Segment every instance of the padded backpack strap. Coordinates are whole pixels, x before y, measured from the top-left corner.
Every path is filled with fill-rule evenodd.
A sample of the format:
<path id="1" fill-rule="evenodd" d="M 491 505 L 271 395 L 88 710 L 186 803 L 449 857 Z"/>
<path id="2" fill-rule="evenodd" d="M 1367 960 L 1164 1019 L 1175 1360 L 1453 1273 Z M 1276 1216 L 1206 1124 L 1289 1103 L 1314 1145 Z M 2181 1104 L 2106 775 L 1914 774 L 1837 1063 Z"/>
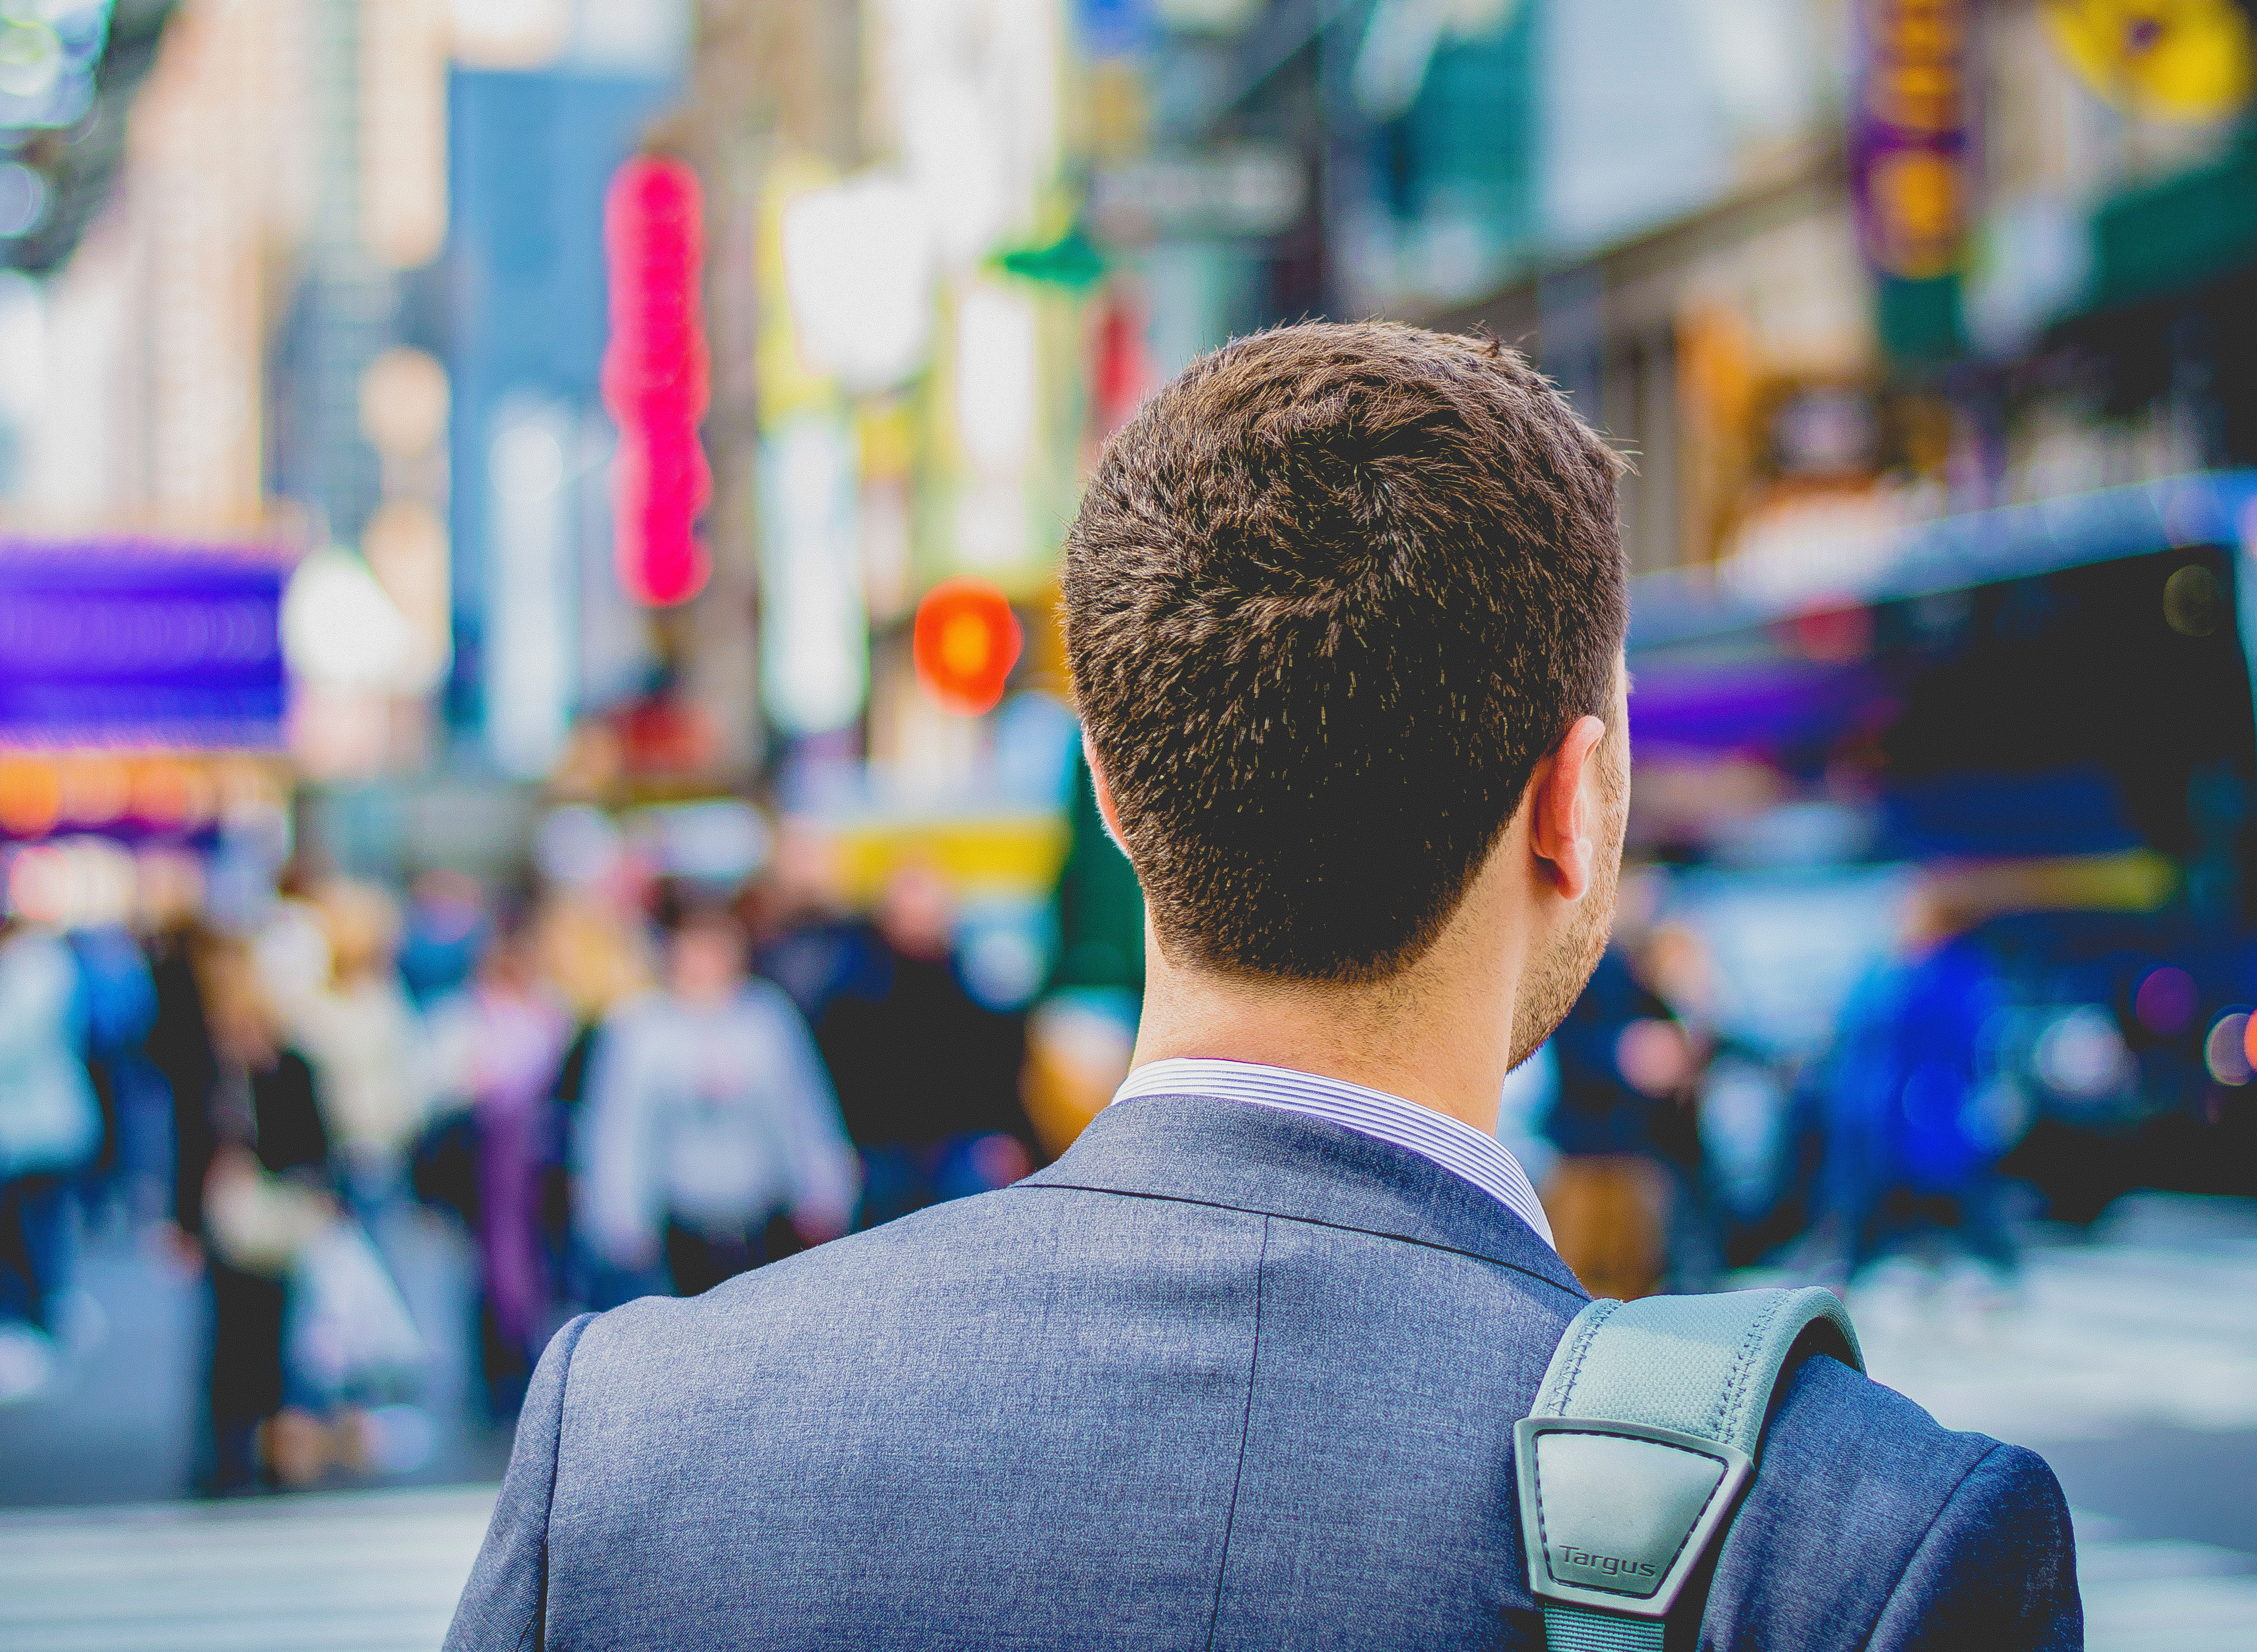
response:
<path id="1" fill-rule="evenodd" d="M 1516 1450 L 1525 1542 L 1533 1591 L 1544 1604 L 1548 1652 L 1661 1652 L 1665 1620 L 1689 1578 L 1717 1545 L 1751 1475 L 1772 1399 L 1784 1369 L 1804 1352 L 1823 1352 L 1863 1371 L 1855 1330 L 1838 1297 L 1820 1287 L 1590 1302 L 1569 1326 L 1551 1361 L 1531 1416 L 1517 1425 Z"/>

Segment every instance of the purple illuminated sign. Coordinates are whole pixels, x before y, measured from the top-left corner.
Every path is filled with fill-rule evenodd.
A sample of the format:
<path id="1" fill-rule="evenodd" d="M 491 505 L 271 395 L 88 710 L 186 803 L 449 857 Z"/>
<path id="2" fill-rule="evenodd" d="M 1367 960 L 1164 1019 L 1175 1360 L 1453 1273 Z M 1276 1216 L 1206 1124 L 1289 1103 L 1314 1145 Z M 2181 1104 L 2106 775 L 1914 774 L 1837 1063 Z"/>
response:
<path id="1" fill-rule="evenodd" d="M 149 539 L 0 540 L 0 748 L 275 749 L 282 744 L 287 690 L 279 621 L 287 559 L 276 550 Z"/>
<path id="2" fill-rule="evenodd" d="M 1866 253 L 1876 269 L 1915 281 L 1952 273 L 1963 264 L 1970 183 L 1970 61 L 1973 19 L 1970 0 L 1860 0 L 1857 9 L 1859 60 L 1850 140 L 1850 164 Z"/>

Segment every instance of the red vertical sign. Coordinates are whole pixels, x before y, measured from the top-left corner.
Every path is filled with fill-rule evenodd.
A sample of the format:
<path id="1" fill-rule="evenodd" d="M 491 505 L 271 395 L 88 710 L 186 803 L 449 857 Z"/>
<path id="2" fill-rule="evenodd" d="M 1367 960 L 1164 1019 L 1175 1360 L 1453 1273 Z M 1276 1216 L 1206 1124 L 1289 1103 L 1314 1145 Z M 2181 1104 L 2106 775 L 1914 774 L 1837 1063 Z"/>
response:
<path id="1" fill-rule="evenodd" d="M 662 606 L 685 601 L 701 591 L 711 571 L 711 557 L 695 533 L 697 519 L 711 494 L 711 474 L 697 432 L 709 397 L 709 361 L 702 325 L 703 198 L 696 174 L 678 160 L 643 157 L 621 167 L 608 190 L 605 221 L 611 333 L 601 374 L 604 399 L 620 431 L 614 471 L 614 557 L 623 587 L 638 601 Z"/>

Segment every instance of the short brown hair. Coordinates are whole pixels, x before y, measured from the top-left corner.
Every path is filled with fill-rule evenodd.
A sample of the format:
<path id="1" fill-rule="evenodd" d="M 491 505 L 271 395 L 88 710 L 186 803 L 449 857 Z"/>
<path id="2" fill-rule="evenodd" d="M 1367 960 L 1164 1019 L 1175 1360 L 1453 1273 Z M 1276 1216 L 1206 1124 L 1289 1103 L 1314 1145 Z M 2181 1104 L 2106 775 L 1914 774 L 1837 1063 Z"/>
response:
<path id="1" fill-rule="evenodd" d="M 1076 698 L 1164 947 L 1213 969 L 1308 980 L 1374 980 L 1413 962 L 1436 938 L 1516 809 L 1537 763 L 1578 716 L 1610 709 L 1628 606 L 1614 493 L 1621 462 L 1523 357 L 1496 343 L 1369 322 L 1289 326 L 1235 342 L 1198 360 L 1153 399 L 1105 450 L 1067 540 L 1063 616 Z"/>

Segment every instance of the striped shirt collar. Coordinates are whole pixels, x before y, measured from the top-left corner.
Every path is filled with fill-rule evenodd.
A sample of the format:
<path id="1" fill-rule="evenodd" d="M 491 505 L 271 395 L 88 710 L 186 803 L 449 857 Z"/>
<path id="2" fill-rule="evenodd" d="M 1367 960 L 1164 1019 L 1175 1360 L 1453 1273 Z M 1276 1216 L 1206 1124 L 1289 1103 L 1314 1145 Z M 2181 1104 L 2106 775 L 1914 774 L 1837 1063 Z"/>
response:
<path id="1" fill-rule="evenodd" d="M 1402 1147 L 1471 1182 L 1516 1214 L 1548 1244 L 1557 1247 L 1547 1218 L 1522 1166 L 1496 1138 L 1439 1111 L 1383 1091 L 1326 1076 L 1266 1065 L 1213 1059 L 1171 1058 L 1152 1062 L 1132 1071 L 1113 1098 L 1115 1102 L 1150 1095 L 1194 1095 L 1270 1107 L 1313 1117 Z"/>

